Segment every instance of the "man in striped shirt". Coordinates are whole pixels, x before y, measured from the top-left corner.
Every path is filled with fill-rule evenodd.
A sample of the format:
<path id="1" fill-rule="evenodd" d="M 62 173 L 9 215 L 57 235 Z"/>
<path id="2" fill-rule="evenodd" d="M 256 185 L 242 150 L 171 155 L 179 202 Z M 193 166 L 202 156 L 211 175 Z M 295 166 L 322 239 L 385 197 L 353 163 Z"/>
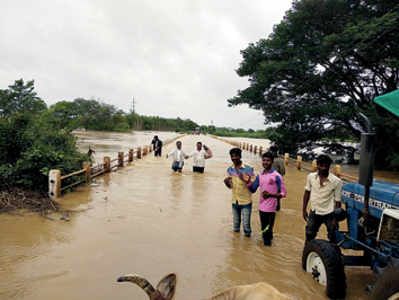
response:
<path id="1" fill-rule="evenodd" d="M 224 181 L 225 185 L 232 190 L 232 200 L 233 222 L 233 228 L 234 232 L 240 232 L 241 217 L 243 220 L 243 226 L 245 237 L 251 237 L 251 227 L 250 223 L 252 207 L 252 195 L 244 179 L 244 175 L 254 179 L 254 171 L 252 167 L 242 162 L 241 157 L 241 149 L 237 148 L 230 149 L 230 154 L 233 165 L 227 169 L 227 176 Z"/>

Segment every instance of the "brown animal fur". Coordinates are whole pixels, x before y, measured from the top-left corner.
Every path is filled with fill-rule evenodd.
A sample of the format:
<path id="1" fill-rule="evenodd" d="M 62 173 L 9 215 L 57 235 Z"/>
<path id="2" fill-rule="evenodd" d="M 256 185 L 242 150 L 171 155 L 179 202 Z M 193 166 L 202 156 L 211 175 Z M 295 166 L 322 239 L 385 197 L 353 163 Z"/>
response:
<path id="1" fill-rule="evenodd" d="M 285 295 L 280 292 L 275 288 L 269 284 L 262 282 L 248 285 L 243 285 L 230 288 L 213 296 L 206 300 L 289 300 L 292 299 Z"/>
<path id="2" fill-rule="evenodd" d="M 213 296 L 206 300 L 290 300 L 291 298 L 281 293 L 276 288 L 266 283 L 262 282 L 249 285 L 243 285 L 230 288 Z M 156 289 L 144 278 L 137 275 L 126 275 L 118 278 L 118 282 L 124 282 L 128 281 L 138 285 L 144 289 L 151 300 L 171 300 L 174 296 L 176 285 L 176 275 L 172 273 L 164 277 L 158 284 Z"/>

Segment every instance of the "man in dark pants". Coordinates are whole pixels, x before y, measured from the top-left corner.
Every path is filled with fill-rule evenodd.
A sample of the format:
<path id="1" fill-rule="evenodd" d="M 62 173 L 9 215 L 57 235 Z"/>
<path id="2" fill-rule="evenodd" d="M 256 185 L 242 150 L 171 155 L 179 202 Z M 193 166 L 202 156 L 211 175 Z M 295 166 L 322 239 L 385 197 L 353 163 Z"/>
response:
<path id="1" fill-rule="evenodd" d="M 320 155 L 317 159 L 317 172 L 311 173 L 307 176 L 307 178 L 303 200 L 303 218 L 307 221 L 306 230 L 306 241 L 313 240 L 316 236 L 322 223 L 326 225 L 330 242 L 335 242 L 335 231 L 337 227 L 337 223 L 334 214 L 334 209 L 340 207 L 341 207 L 341 193 L 342 183 L 340 179 L 333 174 L 329 173 L 329 169 L 332 162 L 331 158 L 326 155 Z M 307 213 L 307 205 L 310 199 L 310 214 Z"/>
<path id="2" fill-rule="evenodd" d="M 153 148 L 154 152 L 154 156 L 160 156 L 161 158 L 162 152 L 162 142 L 163 141 L 159 140 L 158 136 L 154 136 L 153 140 L 152 141 Z"/>

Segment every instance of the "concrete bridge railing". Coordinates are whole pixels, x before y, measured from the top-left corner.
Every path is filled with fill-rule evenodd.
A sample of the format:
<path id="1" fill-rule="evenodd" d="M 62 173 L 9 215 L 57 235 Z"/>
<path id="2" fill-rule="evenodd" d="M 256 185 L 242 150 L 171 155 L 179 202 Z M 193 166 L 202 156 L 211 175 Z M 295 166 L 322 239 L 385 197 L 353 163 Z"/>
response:
<path id="1" fill-rule="evenodd" d="M 94 178 L 101 175 L 124 167 L 126 163 L 130 163 L 136 160 L 142 159 L 145 156 L 152 151 L 152 144 L 140 147 L 128 149 L 127 153 L 119 152 L 116 158 L 112 159 L 108 156 L 104 156 L 103 163 L 92 166 L 90 162 L 84 162 L 81 169 L 69 174 L 62 175 L 60 170 L 50 170 L 48 178 L 49 178 L 49 187 L 48 194 L 50 198 L 55 199 L 60 197 L 64 191 L 81 184 L 90 182 Z M 63 185 L 63 181 L 69 178 L 77 178 L 76 180 L 66 185 Z M 182 137 L 182 135 L 165 141 L 164 146 Z"/>

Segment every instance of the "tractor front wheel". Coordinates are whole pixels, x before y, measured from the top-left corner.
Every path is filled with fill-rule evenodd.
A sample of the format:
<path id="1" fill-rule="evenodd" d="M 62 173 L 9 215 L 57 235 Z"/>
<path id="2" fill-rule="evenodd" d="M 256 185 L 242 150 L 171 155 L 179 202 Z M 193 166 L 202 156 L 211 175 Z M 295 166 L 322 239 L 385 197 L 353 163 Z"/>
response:
<path id="1" fill-rule="evenodd" d="M 371 293 L 370 298 L 373 300 L 399 300 L 399 267 L 387 267 L 377 280 L 375 285 Z"/>
<path id="2" fill-rule="evenodd" d="M 313 240 L 306 243 L 303 251 L 302 262 L 302 266 L 305 271 L 311 273 L 315 281 L 322 285 L 326 286 L 326 293 L 329 298 L 334 299 L 341 299 L 345 298 L 346 292 L 346 280 L 343 262 L 340 250 L 338 246 L 327 241 L 323 240 Z"/>

